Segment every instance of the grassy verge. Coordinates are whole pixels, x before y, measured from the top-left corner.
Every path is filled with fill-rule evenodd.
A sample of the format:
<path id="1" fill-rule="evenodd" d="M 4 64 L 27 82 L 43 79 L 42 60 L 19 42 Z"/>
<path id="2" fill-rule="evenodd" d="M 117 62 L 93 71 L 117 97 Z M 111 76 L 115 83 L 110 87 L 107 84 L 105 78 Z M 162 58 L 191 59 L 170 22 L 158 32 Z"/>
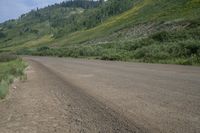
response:
<path id="1" fill-rule="evenodd" d="M 8 54 L 9 55 L 0 55 L 0 100 L 1 99 L 5 98 L 5 97 L 8 92 L 9 85 L 12 83 L 15 77 L 20 77 L 24 75 L 24 70 L 26 66 L 26 64 L 22 61 L 23 60 L 17 57 L 12 55 L 12 56 Z M 3 61 L 1 61 L 2 58 Z"/>

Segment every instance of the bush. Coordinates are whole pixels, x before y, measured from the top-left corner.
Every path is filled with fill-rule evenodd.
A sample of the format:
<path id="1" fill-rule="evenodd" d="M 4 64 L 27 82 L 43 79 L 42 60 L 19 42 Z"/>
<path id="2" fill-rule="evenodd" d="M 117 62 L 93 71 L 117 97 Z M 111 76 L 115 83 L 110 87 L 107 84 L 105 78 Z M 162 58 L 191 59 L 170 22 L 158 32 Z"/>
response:
<path id="1" fill-rule="evenodd" d="M 122 50 L 111 49 L 108 49 L 104 50 L 104 52 L 102 56 L 101 54 L 101 59 L 104 60 L 119 61 L 126 61 L 131 59 L 131 55 L 128 51 Z"/>
<path id="2" fill-rule="evenodd" d="M 177 59 L 173 62 L 176 64 L 185 65 L 192 65 L 192 61 L 190 59 L 186 59 L 180 58 L 182 59 Z"/>
<path id="3" fill-rule="evenodd" d="M 162 32 L 159 32 L 151 36 L 151 38 L 157 41 L 164 42 L 164 41 L 168 41 L 171 37 L 169 32 L 165 31 L 160 31 Z"/>
<path id="4" fill-rule="evenodd" d="M 136 59 L 140 59 L 145 62 L 157 62 L 161 60 L 165 60 L 169 58 L 170 58 L 170 56 L 168 52 L 166 52 L 166 47 L 165 47 L 161 45 L 154 45 L 156 44 L 144 47 L 138 49 L 134 52 L 134 56 Z"/>
<path id="5" fill-rule="evenodd" d="M 161 31 L 154 34 L 149 37 L 149 39 L 152 39 L 159 42 L 175 42 L 179 41 L 194 40 L 199 40 L 200 38 L 200 28 L 196 27 L 198 28 L 181 29 L 173 31 Z"/>
<path id="6" fill-rule="evenodd" d="M 116 61 L 119 60 L 117 61 L 122 60 L 122 58 L 120 54 L 118 53 L 114 53 L 112 54 L 103 54 L 101 58 L 103 60 L 107 60 Z"/>
<path id="7" fill-rule="evenodd" d="M 133 42 L 123 43 L 121 47 L 123 49 L 129 51 L 133 51 L 137 49 L 142 47 L 151 45 L 156 43 L 154 40 L 147 38 L 141 40 L 137 40 Z"/>
<path id="8" fill-rule="evenodd" d="M 200 41 L 189 40 L 187 41 L 183 41 L 171 43 L 167 43 L 166 46 L 167 46 L 166 51 L 168 51 L 171 57 L 192 57 L 190 56 L 195 55 L 200 56 L 199 52 L 200 50 Z"/>
<path id="9" fill-rule="evenodd" d="M 4 33 L 0 31 L 0 38 L 5 38 L 6 37 L 6 33 L 5 35 Z"/>
<path id="10" fill-rule="evenodd" d="M 14 60 L 18 58 L 17 56 L 9 53 L 0 53 L 0 62 L 5 62 Z"/>
<path id="11" fill-rule="evenodd" d="M 43 46 L 38 48 L 37 47 L 37 51 L 43 51 L 51 49 L 47 46 Z"/>
<path id="12" fill-rule="evenodd" d="M 18 50 L 16 54 L 21 55 L 31 55 L 32 54 L 32 50 L 26 49 L 20 49 L 22 50 Z"/>
<path id="13" fill-rule="evenodd" d="M 186 50 L 188 52 L 186 53 L 188 57 L 189 56 L 196 54 L 196 55 L 200 53 L 197 52 L 200 50 L 200 42 L 190 41 L 187 42 L 182 44 Z"/>

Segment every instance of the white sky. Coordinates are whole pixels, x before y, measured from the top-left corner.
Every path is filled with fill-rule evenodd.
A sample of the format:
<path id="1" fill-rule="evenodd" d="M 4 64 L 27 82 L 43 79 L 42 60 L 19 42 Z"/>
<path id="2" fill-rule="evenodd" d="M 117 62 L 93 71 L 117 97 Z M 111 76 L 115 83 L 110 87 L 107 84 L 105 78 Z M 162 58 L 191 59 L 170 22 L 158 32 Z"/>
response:
<path id="1" fill-rule="evenodd" d="M 34 9 L 36 9 L 38 6 L 39 8 L 44 7 L 55 3 L 59 3 L 66 0 L 0 0 L 0 23 L 10 19 L 14 19 L 18 18 L 21 14 L 26 13 L 31 10 Z"/>

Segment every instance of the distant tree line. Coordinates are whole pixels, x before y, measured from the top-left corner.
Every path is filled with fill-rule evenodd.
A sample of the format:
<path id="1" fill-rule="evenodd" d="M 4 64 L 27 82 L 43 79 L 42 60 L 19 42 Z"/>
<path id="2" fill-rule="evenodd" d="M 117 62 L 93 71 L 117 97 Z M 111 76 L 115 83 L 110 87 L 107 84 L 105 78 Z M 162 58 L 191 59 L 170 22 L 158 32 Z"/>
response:
<path id="1" fill-rule="evenodd" d="M 78 7 L 86 9 L 95 7 L 100 6 L 98 5 L 104 2 L 104 0 L 100 0 L 96 1 L 92 0 L 67 0 L 69 1 L 65 1 L 60 4 L 62 7 Z"/>

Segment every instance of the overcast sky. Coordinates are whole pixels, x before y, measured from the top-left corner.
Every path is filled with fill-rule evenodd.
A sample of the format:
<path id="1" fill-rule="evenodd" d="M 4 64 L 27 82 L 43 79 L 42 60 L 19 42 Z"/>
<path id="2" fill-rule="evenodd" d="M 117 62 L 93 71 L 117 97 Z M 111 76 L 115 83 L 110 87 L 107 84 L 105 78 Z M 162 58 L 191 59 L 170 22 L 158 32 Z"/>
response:
<path id="1" fill-rule="evenodd" d="M 0 23 L 10 19 L 14 19 L 19 17 L 21 14 L 26 13 L 32 9 L 36 9 L 38 6 L 39 8 L 56 3 L 59 3 L 66 0 L 0 0 Z"/>

